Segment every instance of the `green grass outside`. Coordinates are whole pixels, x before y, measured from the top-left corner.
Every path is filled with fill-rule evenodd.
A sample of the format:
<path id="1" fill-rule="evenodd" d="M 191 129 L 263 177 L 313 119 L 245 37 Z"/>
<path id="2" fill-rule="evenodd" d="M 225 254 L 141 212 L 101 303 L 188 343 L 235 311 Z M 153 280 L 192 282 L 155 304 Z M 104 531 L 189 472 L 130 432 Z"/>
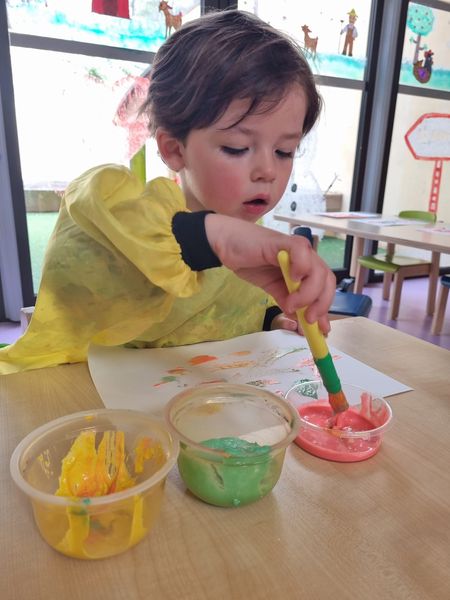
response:
<path id="1" fill-rule="evenodd" d="M 345 239 L 341 239 L 329 236 L 324 236 L 318 246 L 318 254 L 328 265 L 332 269 L 342 269 L 343 267 L 345 246 Z"/>
<path id="2" fill-rule="evenodd" d="M 41 277 L 44 255 L 47 244 L 57 219 L 58 213 L 54 212 L 27 212 L 27 220 L 32 272 L 33 284 L 33 288 L 36 294 L 38 289 Z"/>
<path id="3" fill-rule="evenodd" d="M 47 243 L 56 222 L 58 213 L 54 212 L 28 212 L 27 217 L 28 231 L 30 247 L 33 282 L 34 291 L 37 292 L 39 286 L 41 275 L 44 256 Z M 324 236 L 319 244 L 318 253 L 332 269 L 337 268 L 342 268 L 344 252 L 345 241 L 334 237 Z"/>

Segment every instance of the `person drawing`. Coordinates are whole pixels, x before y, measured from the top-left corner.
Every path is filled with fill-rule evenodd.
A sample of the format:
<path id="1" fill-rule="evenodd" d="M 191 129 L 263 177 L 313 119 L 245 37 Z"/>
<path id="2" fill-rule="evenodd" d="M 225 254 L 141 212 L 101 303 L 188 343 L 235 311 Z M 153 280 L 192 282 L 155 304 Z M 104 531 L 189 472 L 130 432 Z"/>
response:
<path id="1" fill-rule="evenodd" d="M 356 10 L 352 9 L 348 14 L 348 24 L 344 26 L 340 33 L 342 34 L 345 33 L 344 45 L 342 53 L 344 55 L 353 56 L 353 43 L 356 38 L 358 34 L 355 24 L 357 17 Z"/>
<path id="2" fill-rule="evenodd" d="M 255 222 L 278 203 L 288 182 L 297 145 L 317 120 L 322 105 L 309 66 L 295 43 L 255 16 L 236 10 L 211 13 L 184 25 L 165 42 L 155 56 L 148 95 L 142 107 L 163 160 L 180 178 L 181 188 L 171 179 L 158 178 L 144 185 L 126 167 L 112 164 L 93 167 L 68 185 L 53 234 L 48 243 L 41 283 L 33 316 L 25 334 L 12 345 L 0 350 L 0 373 L 5 373 L 87 360 L 88 344 L 164 347 L 225 339 L 270 328 L 297 329 L 293 314 L 298 307 L 309 306 L 305 316 L 311 322 L 318 320 L 323 333 L 330 331 L 327 311 L 335 294 L 335 276 L 311 248 L 307 239 L 262 227 Z M 280 248 L 290 252 L 292 277 L 303 282 L 298 292 L 288 294 L 276 257 Z"/>

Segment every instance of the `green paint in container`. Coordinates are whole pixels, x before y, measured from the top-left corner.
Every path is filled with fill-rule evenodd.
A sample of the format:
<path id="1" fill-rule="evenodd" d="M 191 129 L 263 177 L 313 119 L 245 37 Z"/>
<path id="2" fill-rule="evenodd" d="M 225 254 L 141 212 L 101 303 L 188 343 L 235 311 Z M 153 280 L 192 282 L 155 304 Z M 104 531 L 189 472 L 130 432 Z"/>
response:
<path id="1" fill-rule="evenodd" d="M 262 498 L 273 489 L 281 474 L 286 448 L 294 440 L 298 427 L 298 415 L 289 404 L 275 394 L 249 385 L 219 384 L 198 386 L 184 391 L 173 398 L 166 407 L 165 416 L 170 429 L 180 440 L 180 452 L 178 460 L 178 468 L 182 479 L 188 489 L 198 498 L 213 505 L 225 507 L 235 507 L 249 504 Z"/>
<path id="2" fill-rule="evenodd" d="M 200 443 L 205 447 L 221 451 L 220 459 L 208 452 L 194 451 L 182 447 L 178 462 L 179 471 L 187 487 L 198 497 L 206 502 L 220 506 L 228 507 L 246 505 L 263 497 L 273 488 L 279 477 L 283 463 L 284 451 L 273 454 L 269 445 L 262 446 L 256 443 L 233 437 L 224 437 L 206 440 Z"/>

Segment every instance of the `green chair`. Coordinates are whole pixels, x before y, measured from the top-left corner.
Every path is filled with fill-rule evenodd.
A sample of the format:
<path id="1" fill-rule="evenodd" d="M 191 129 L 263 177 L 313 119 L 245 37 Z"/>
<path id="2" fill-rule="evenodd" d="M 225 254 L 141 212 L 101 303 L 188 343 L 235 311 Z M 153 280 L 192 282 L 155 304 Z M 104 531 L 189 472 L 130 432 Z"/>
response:
<path id="1" fill-rule="evenodd" d="M 384 300 L 389 300 L 391 283 L 393 281 L 393 292 L 391 301 L 389 318 L 395 320 L 398 316 L 403 280 L 408 277 L 415 277 L 425 275 L 429 275 L 431 271 L 431 262 L 416 258 L 408 257 L 395 254 L 395 243 L 387 243 L 386 254 L 378 254 L 357 257 L 357 268 L 360 273 L 364 269 L 368 269 L 380 271 L 384 272 L 383 281 L 383 292 L 382 296 Z M 410 219 L 428 223 L 436 223 L 436 214 L 427 211 L 405 210 L 398 213 L 399 218 Z M 359 292 L 362 290 L 355 290 Z"/>

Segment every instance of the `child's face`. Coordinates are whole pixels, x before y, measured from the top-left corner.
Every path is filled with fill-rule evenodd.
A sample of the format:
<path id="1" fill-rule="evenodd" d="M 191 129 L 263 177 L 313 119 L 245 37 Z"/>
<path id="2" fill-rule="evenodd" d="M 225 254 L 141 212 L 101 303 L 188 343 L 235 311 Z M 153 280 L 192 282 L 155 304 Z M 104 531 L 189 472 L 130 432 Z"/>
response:
<path id="1" fill-rule="evenodd" d="M 191 130 L 185 144 L 181 145 L 182 167 L 179 171 L 188 207 L 191 211 L 208 210 L 254 222 L 276 206 L 285 190 L 292 170 L 294 153 L 300 141 L 307 107 L 305 94 L 299 85 L 293 85 L 281 102 L 267 112 L 251 115 L 234 125 L 248 107 L 248 100 L 236 100 L 231 103 L 223 116 L 214 124 L 202 129 Z"/>

